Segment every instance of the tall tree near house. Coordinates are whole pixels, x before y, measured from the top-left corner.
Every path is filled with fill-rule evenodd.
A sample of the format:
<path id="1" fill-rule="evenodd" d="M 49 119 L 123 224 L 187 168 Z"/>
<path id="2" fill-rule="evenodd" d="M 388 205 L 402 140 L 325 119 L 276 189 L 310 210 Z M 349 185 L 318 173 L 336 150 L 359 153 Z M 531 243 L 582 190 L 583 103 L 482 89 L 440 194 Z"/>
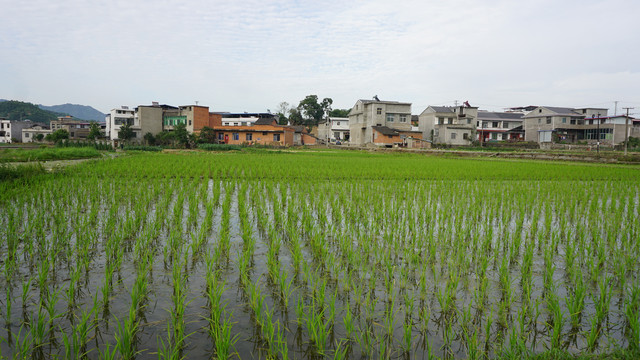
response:
<path id="1" fill-rule="evenodd" d="M 323 116 L 329 116 L 330 111 L 332 110 L 332 106 L 333 100 L 330 98 L 324 98 L 320 104 L 323 110 Z M 320 120 L 322 119 L 317 119 Z"/>
<path id="2" fill-rule="evenodd" d="M 299 103 L 298 107 L 298 111 L 303 115 L 304 119 L 307 124 L 317 124 L 323 117 L 325 113 L 325 106 L 330 106 L 333 100 L 326 98 L 323 100 L 322 104 L 318 103 L 318 99 L 317 95 L 308 95 Z"/>
<path id="3" fill-rule="evenodd" d="M 90 140 L 95 140 L 103 137 L 103 134 L 101 130 L 99 125 L 96 123 L 91 123 L 89 133 L 87 137 Z"/>
<path id="4" fill-rule="evenodd" d="M 286 125 L 289 120 L 286 115 L 290 112 L 292 108 L 288 102 L 281 102 L 278 106 L 278 108 L 276 109 L 278 117 L 278 123 L 281 125 Z"/>
<path id="5" fill-rule="evenodd" d="M 205 126 L 200 131 L 198 139 L 198 142 L 203 143 L 215 143 L 216 141 L 216 137 L 215 130 L 212 128 Z"/>
<path id="6" fill-rule="evenodd" d="M 186 124 L 182 123 L 180 123 L 174 127 L 175 140 L 179 143 L 178 144 L 184 147 L 188 148 L 191 140 L 192 138 L 188 132 L 186 128 Z"/>
<path id="7" fill-rule="evenodd" d="M 329 111 L 329 116 L 334 117 L 348 117 L 350 112 L 350 109 L 333 109 Z"/>
<path id="8" fill-rule="evenodd" d="M 51 141 L 55 143 L 62 140 L 69 139 L 69 133 L 67 130 L 63 129 L 59 129 L 45 136 L 45 141 Z"/>
<path id="9" fill-rule="evenodd" d="M 147 132 L 143 137 L 147 144 L 148 145 L 152 146 L 156 144 L 156 139 L 154 135 L 151 132 Z"/>
<path id="10" fill-rule="evenodd" d="M 293 125 L 300 125 L 304 124 L 304 119 L 301 113 L 298 109 L 299 108 L 292 108 L 289 112 L 289 119 L 288 119 L 292 126 Z"/>
<path id="11" fill-rule="evenodd" d="M 127 124 L 125 124 L 121 126 L 119 131 L 118 132 L 118 139 L 122 140 L 123 142 L 127 142 L 131 139 L 135 137 L 135 132 L 131 129 L 131 125 Z"/>

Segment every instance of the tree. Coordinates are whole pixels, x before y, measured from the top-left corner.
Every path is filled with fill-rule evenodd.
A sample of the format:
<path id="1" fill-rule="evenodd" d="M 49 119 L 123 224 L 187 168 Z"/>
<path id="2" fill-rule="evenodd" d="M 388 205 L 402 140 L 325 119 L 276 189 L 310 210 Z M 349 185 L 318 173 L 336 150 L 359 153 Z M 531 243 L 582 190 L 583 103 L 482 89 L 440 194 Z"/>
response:
<path id="1" fill-rule="evenodd" d="M 190 139 L 189 133 L 188 132 L 186 128 L 186 124 L 182 123 L 180 123 L 174 127 L 174 131 L 175 140 L 181 145 L 185 147 L 189 147 Z"/>
<path id="2" fill-rule="evenodd" d="M 289 112 L 289 122 L 293 125 L 300 125 L 304 123 L 304 120 L 301 113 L 300 112 L 297 108 L 292 108 Z"/>
<path id="3" fill-rule="evenodd" d="M 281 125 L 286 125 L 289 119 L 286 116 L 286 114 L 290 113 L 291 109 L 290 103 L 286 102 L 281 102 L 278 106 L 277 111 L 278 119 L 278 123 Z"/>
<path id="4" fill-rule="evenodd" d="M 95 140 L 103 137 L 103 134 L 101 130 L 99 125 L 96 123 L 92 123 L 90 126 L 90 130 L 88 136 L 86 137 L 90 140 Z"/>
<path id="5" fill-rule="evenodd" d="M 198 142 L 203 143 L 215 143 L 216 141 L 216 137 L 215 130 L 212 128 L 206 126 L 201 129 L 199 136 Z"/>
<path id="6" fill-rule="evenodd" d="M 67 130 L 63 129 L 59 129 L 51 133 L 46 135 L 45 138 L 46 141 L 50 141 L 56 143 L 59 141 L 66 139 L 69 139 L 69 134 Z"/>
<path id="7" fill-rule="evenodd" d="M 45 137 L 44 134 L 40 133 L 39 133 L 37 134 L 36 134 L 34 138 L 39 142 L 41 142 L 44 138 Z"/>
<path id="8" fill-rule="evenodd" d="M 303 116 L 306 123 L 313 124 L 317 124 L 319 120 L 323 118 L 324 114 L 324 110 L 323 105 L 319 104 L 317 95 L 308 95 L 300 102 L 298 106 L 298 110 Z"/>
<path id="9" fill-rule="evenodd" d="M 154 135 L 150 132 L 147 132 L 143 137 L 143 138 L 148 145 L 152 146 L 156 144 L 156 139 Z"/>
<path id="10" fill-rule="evenodd" d="M 118 132 L 118 138 L 123 141 L 126 142 L 135 137 L 135 133 L 131 128 L 130 124 L 125 124 L 121 126 L 119 131 Z"/>
<path id="11" fill-rule="evenodd" d="M 334 117 L 348 117 L 350 112 L 350 109 L 333 109 L 329 111 L 329 116 Z"/>

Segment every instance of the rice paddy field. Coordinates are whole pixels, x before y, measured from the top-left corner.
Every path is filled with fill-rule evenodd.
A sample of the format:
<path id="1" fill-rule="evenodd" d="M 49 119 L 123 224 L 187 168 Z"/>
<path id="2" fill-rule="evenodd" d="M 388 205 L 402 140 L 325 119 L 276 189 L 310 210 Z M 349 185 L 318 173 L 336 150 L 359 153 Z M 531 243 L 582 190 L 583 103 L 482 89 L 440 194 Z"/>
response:
<path id="1" fill-rule="evenodd" d="M 0 355 L 7 358 L 176 359 L 186 358 L 343 359 L 517 358 L 537 356 L 640 357 L 640 167 L 629 166 L 435 157 L 412 154 L 345 152 L 263 152 L 207 153 L 198 152 L 137 154 L 83 163 L 58 172 L 0 183 Z"/>

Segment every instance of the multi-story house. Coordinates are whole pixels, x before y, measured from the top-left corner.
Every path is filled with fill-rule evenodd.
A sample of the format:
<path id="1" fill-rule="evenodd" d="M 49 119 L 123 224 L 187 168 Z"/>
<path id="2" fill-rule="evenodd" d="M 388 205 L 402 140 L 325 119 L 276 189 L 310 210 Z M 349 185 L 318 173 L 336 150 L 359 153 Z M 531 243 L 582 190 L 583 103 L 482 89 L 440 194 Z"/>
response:
<path id="1" fill-rule="evenodd" d="M 492 112 L 480 110 L 477 114 L 478 119 L 476 123 L 477 129 L 477 134 L 476 139 L 482 142 L 491 141 L 520 140 L 524 140 L 523 119 L 524 114 L 519 112 Z"/>
<path id="2" fill-rule="evenodd" d="M 607 116 L 607 109 L 599 108 L 582 108 L 578 109 L 565 107 L 540 106 L 523 116 L 524 122 L 525 140 L 539 143 L 557 141 L 555 140 L 570 142 L 584 141 L 597 142 L 595 138 L 591 139 L 587 139 L 588 133 L 586 130 L 593 127 L 597 128 L 598 122 L 602 123 Z M 586 118 L 592 119 L 591 124 L 585 121 Z M 606 138 L 606 134 L 600 134 Z"/>
<path id="3" fill-rule="evenodd" d="M 113 109 L 107 114 L 105 119 L 106 123 L 106 136 L 112 140 L 118 139 L 118 133 L 123 125 L 128 124 L 134 132 L 136 138 L 141 139 L 143 135 L 139 121 L 136 124 L 135 117 L 135 109 L 131 109 L 127 106 L 121 106 L 121 107 Z"/>
<path id="4" fill-rule="evenodd" d="M 25 128 L 29 127 L 34 124 L 31 120 L 11 120 L 4 118 L 0 118 L 0 143 L 11 143 L 15 141 L 19 142 L 23 142 L 22 131 Z"/>
<path id="5" fill-rule="evenodd" d="M 349 141 L 350 135 L 349 118 L 333 117 L 329 117 L 320 121 L 318 125 L 318 138 L 326 142 L 337 142 L 335 141 L 345 142 Z"/>
<path id="6" fill-rule="evenodd" d="M 261 119 L 275 120 L 277 121 L 276 115 L 269 113 L 246 113 L 248 112 L 241 113 L 219 112 L 215 112 L 212 114 L 219 114 L 221 118 L 220 119 L 222 126 L 250 126 L 255 124 L 255 122 Z"/>
<path id="7" fill-rule="evenodd" d="M 86 139 L 90 133 L 91 122 L 76 119 L 71 116 L 63 116 L 56 119 L 58 120 L 52 120 L 50 123 L 50 127 L 52 132 L 62 129 L 67 131 L 69 135 L 69 139 Z"/>
<path id="8" fill-rule="evenodd" d="M 406 103 L 394 101 L 381 101 L 377 99 L 371 100 L 358 100 L 349 113 L 349 140 L 351 144 L 361 146 L 367 144 L 371 144 L 380 143 L 378 136 L 382 136 L 380 131 L 375 131 L 373 127 L 384 128 L 406 132 L 411 132 L 411 103 Z"/>
<path id="9" fill-rule="evenodd" d="M 429 106 L 419 115 L 419 128 L 422 133 L 423 139 L 430 140 L 435 143 L 454 145 L 469 145 L 476 137 L 475 133 L 478 114 L 478 108 L 465 105 L 453 107 L 441 106 Z"/>

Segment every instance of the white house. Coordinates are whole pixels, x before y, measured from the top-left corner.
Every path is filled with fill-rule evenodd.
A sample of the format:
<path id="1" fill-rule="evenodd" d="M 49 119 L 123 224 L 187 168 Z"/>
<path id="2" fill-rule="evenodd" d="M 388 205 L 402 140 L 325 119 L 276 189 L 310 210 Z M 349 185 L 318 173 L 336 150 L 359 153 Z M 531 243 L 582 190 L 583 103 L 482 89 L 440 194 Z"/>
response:
<path id="1" fill-rule="evenodd" d="M 333 142 L 340 141 L 344 142 L 349 141 L 350 137 L 349 118 L 335 117 L 330 117 L 320 121 L 318 125 L 318 137 L 322 140 L 329 142 Z"/>
<path id="2" fill-rule="evenodd" d="M 129 124 L 136 134 L 136 138 L 141 138 L 142 136 L 139 122 L 136 124 L 135 110 L 131 109 L 127 106 L 121 106 L 121 107 L 113 109 L 110 112 L 105 118 L 106 122 L 106 135 L 110 140 L 118 139 L 118 133 L 122 125 Z"/>

